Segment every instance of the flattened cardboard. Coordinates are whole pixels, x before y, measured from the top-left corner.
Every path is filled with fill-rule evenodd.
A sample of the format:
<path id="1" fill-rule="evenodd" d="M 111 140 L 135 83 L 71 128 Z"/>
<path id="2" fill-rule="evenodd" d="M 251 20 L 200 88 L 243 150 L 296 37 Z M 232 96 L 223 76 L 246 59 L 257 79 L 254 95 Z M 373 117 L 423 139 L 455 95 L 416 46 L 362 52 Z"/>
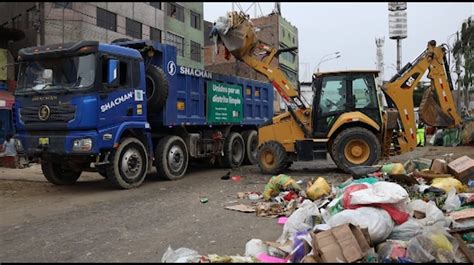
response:
<path id="1" fill-rule="evenodd" d="M 474 179 L 474 160 L 470 158 L 467 156 L 463 156 L 459 158 L 455 160 L 454 160 L 448 164 L 448 168 L 449 172 L 462 182 L 467 183 L 469 179 Z"/>

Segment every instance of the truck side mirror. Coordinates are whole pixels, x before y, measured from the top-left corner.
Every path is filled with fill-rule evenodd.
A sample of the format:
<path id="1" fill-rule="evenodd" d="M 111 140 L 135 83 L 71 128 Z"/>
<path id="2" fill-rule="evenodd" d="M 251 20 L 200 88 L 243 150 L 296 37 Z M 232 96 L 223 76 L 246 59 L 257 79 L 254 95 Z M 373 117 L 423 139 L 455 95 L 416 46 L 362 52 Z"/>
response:
<path id="1" fill-rule="evenodd" d="M 107 60 L 106 71 L 106 85 L 109 87 L 115 87 L 119 86 L 120 82 L 120 64 L 119 60 L 115 59 L 109 59 Z"/>

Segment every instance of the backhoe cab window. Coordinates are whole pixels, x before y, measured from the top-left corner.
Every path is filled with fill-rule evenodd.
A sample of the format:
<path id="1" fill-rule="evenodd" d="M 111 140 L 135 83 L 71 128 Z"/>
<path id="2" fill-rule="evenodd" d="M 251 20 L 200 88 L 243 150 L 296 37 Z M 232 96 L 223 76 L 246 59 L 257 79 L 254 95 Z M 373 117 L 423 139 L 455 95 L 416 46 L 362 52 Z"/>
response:
<path id="1" fill-rule="evenodd" d="M 72 89 L 83 89 L 89 87 L 94 83 L 95 77 L 96 62 L 94 53 L 83 56 L 69 57 L 46 59 L 34 61 L 21 62 L 18 80 L 17 92 L 25 92 L 34 90 L 38 92 L 50 90 L 61 89 L 71 90 Z"/>
<path id="2" fill-rule="evenodd" d="M 322 84 L 321 97 L 320 102 L 321 114 L 326 114 L 330 112 L 341 111 L 345 110 L 346 96 L 346 91 L 345 80 L 343 76 L 340 77 L 337 76 L 333 77 L 329 77 L 323 78 Z"/>
<path id="3" fill-rule="evenodd" d="M 376 108 L 377 104 L 376 93 L 374 93 L 375 89 L 375 84 L 371 80 L 370 76 L 361 76 L 363 77 L 358 77 L 353 80 L 352 84 L 353 94 L 355 98 L 355 105 L 356 109 L 372 108 Z"/>

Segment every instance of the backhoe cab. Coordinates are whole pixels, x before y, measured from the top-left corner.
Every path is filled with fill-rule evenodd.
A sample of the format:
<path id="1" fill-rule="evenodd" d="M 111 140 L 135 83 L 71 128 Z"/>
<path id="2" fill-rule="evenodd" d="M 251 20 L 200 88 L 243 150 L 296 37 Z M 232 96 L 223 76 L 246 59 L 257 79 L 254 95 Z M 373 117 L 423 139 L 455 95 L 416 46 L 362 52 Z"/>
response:
<path id="1" fill-rule="evenodd" d="M 381 106 L 375 81 L 378 71 L 345 71 L 325 73 L 318 73 L 313 76 L 313 87 L 315 94 L 312 106 L 305 106 L 297 91 L 278 67 L 272 66 L 272 60 L 282 52 L 265 44 L 258 40 L 253 26 L 244 13 L 228 12 L 226 17 L 219 17 L 212 31 L 235 58 L 245 63 L 258 72 L 266 76 L 287 104 L 288 112 L 275 116 L 270 123 L 262 125 L 258 130 L 259 147 L 257 156 L 259 166 L 264 173 L 275 174 L 283 172 L 295 161 L 307 161 L 315 159 L 325 159 L 328 152 L 339 168 L 352 174 L 351 168 L 359 166 L 371 166 L 378 162 L 381 157 L 407 152 L 416 148 L 416 128 L 413 99 L 413 90 L 428 69 L 433 88 L 426 92 L 422 101 L 420 117 L 425 124 L 442 127 L 452 127 L 460 124 L 460 118 L 456 111 L 451 91 L 452 84 L 444 48 L 436 45 L 436 41 L 430 41 L 426 50 L 414 61 L 409 63 L 381 89 L 388 102 L 388 109 Z"/>

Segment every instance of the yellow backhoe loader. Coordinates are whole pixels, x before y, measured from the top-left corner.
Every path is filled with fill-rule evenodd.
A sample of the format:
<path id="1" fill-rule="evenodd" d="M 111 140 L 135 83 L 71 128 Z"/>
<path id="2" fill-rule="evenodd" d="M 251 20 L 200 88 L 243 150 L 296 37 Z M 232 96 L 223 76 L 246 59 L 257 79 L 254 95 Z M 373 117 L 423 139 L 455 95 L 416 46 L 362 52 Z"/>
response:
<path id="1" fill-rule="evenodd" d="M 241 12 L 228 12 L 226 17 L 221 17 L 214 25 L 212 32 L 217 38 L 235 58 L 242 61 L 258 72 L 266 76 L 273 84 L 275 89 L 287 103 L 288 111 L 275 117 L 269 122 L 261 126 L 258 132 L 259 146 L 257 156 L 259 166 L 264 173 L 277 174 L 285 170 L 295 161 L 309 161 L 315 159 L 327 159 L 328 152 L 339 168 L 347 172 L 351 172 L 351 168 L 361 166 L 371 166 L 377 163 L 381 157 L 386 157 L 411 151 L 416 148 L 416 128 L 413 97 L 413 90 L 428 69 L 432 87 L 425 92 L 420 108 L 420 119 L 427 125 L 441 127 L 454 127 L 460 125 L 461 119 L 457 112 L 451 91 L 453 87 L 445 54 L 447 50 L 442 46 L 437 46 L 434 40 L 428 42 L 427 48 L 412 62 L 405 66 L 387 83 L 381 89 L 387 101 L 387 107 L 382 106 L 375 81 L 378 71 L 348 71 L 317 73 L 313 75 L 312 85 L 315 93 L 312 104 L 305 104 L 294 87 L 281 70 L 271 64 L 272 60 L 281 53 L 297 49 L 291 48 L 278 50 L 257 39 L 255 29 L 247 16 Z"/>

